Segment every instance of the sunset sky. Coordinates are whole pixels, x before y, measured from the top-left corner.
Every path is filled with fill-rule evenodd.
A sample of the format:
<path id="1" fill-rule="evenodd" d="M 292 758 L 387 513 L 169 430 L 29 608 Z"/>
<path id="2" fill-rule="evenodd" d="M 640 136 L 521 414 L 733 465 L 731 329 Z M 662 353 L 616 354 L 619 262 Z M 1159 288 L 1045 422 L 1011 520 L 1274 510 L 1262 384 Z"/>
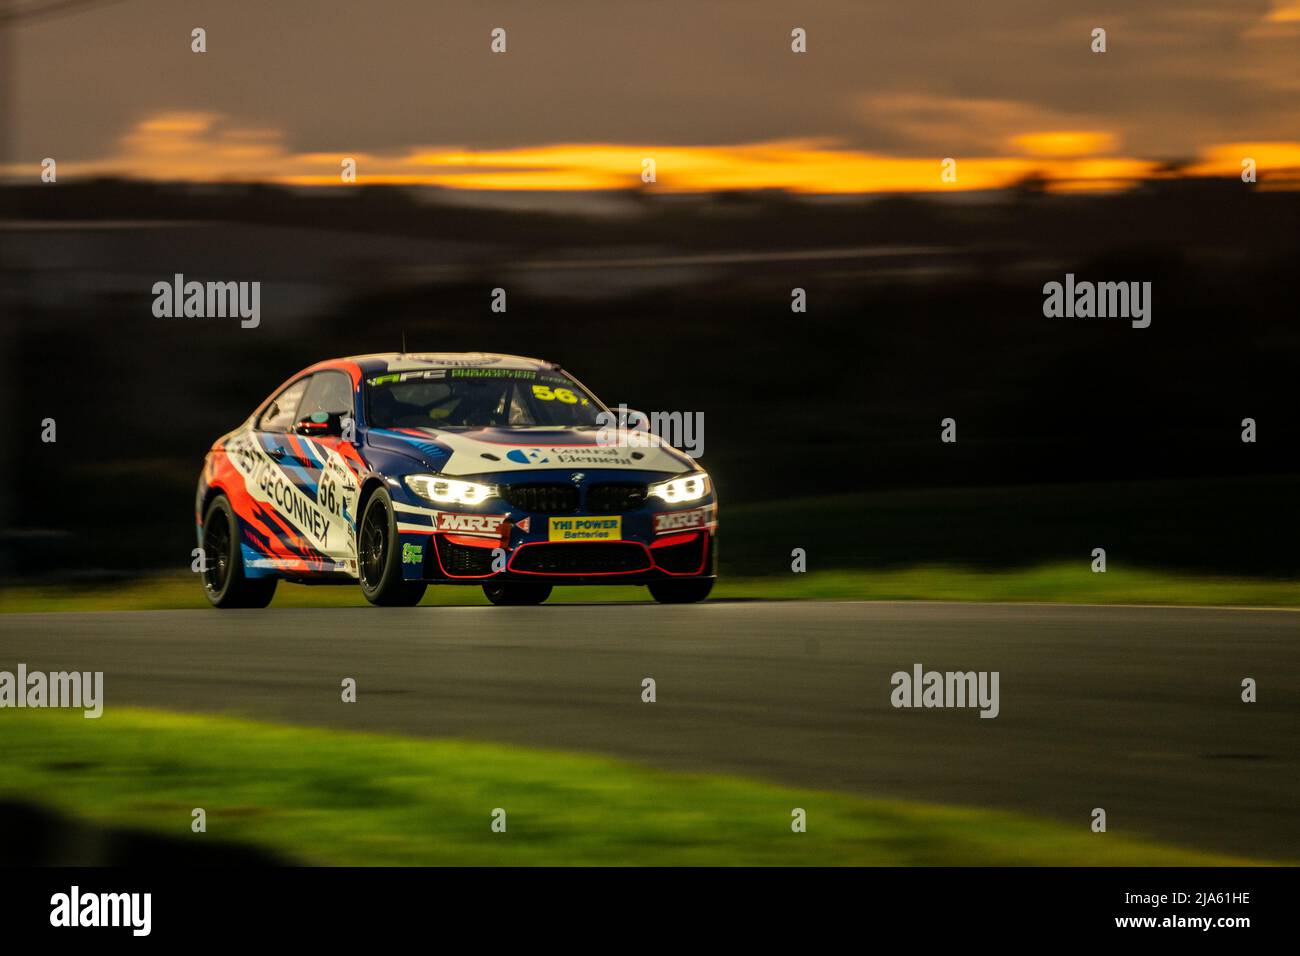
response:
<path id="1" fill-rule="evenodd" d="M 473 3 L 311 0 L 123 0 L 10 28 L 17 54 L 12 175 L 37 177 L 43 157 L 58 159 L 60 179 L 108 172 L 148 178 L 338 184 L 341 158 L 356 158 L 360 182 L 423 183 L 474 189 L 608 189 L 639 185 L 643 159 L 655 159 L 659 189 L 782 188 L 813 193 L 992 188 L 1038 172 L 1071 188 L 1107 188 L 1155 174 L 1172 159 L 1199 172 L 1236 177 L 1247 155 L 1259 162 L 1261 182 L 1300 178 L 1300 0 L 1099 0 L 1089 3 L 1012 0 L 875 3 L 858 0 L 652 0 L 483 0 Z M 509 52 L 490 53 L 490 30 L 505 27 Z M 807 29 L 808 53 L 790 52 L 790 30 Z M 190 52 L 192 28 L 206 28 L 208 53 Z M 1094 27 L 1107 29 L 1107 53 L 1089 50 Z M 940 161 L 957 159 L 957 182 L 941 182 Z"/>

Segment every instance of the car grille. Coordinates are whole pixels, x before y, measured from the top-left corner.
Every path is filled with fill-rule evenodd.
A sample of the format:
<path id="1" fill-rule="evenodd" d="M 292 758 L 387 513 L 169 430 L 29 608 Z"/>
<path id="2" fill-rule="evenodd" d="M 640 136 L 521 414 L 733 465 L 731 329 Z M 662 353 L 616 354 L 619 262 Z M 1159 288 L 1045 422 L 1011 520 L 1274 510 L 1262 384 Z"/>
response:
<path id="1" fill-rule="evenodd" d="M 639 545 L 628 543 L 543 543 L 520 548 L 509 568 L 514 571 L 561 574 L 591 574 L 647 571 L 650 566 L 644 549 Z"/>
<path id="2" fill-rule="evenodd" d="M 698 573 L 704 560 L 703 550 L 706 544 L 706 535 L 697 535 L 695 540 L 653 549 L 655 563 L 664 570 L 676 574 L 689 574 Z"/>
<path id="3" fill-rule="evenodd" d="M 579 501 L 579 492 L 577 486 L 570 484 L 521 484 L 517 485 L 501 485 L 498 494 L 514 508 L 532 513 L 547 514 L 570 514 L 578 511 Z"/>
<path id="4" fill-rule="evenodd" d="M 493 548 L 459 545 L 439 537 L 436 544 L 441 565 L 447 574 L 458 576 L 480 576 L 492 573 Z"/>
<path id="5" fill-rule="evenodd" d="M 630 483 L 593 484 L 588 488 L 586 496 L 586 511 L 596 514 L 629 512 L 637 510 L 645 503 L 647 488 L 646 484 Z"/>

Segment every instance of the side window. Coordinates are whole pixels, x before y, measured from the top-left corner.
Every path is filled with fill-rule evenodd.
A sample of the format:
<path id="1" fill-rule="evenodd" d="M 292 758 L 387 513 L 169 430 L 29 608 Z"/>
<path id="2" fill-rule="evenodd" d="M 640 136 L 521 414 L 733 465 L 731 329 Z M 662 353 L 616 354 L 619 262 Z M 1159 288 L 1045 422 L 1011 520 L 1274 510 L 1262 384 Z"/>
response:
<path id="1" fill-rule="evenodd" d="M 277 432 L 287 432 L 296 421 L 295 414 L 298 405 L 308 384 L 309 378 L 302 378 L 291 384 L 275 397 L 262 413 L 257 422 L 257 428 L 262 431 Z"/>
<path id="2" fill-rule="evenodd" d="M 337 371 L 322 371 L 313 376 L 296 414 L 295 421 L 305 418 L 320 412 L 341 414 L 349 416 L 353 414 L 353 395 L 351 379 L 345 374 Z"/>

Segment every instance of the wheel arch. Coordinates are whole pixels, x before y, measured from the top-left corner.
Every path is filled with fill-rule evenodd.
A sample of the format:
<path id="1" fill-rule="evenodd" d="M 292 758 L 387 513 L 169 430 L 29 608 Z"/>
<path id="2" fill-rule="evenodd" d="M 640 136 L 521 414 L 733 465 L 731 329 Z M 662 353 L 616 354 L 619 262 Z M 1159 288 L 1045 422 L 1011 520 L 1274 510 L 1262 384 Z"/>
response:
<path id="1" fill-rule="evenodd" d="M 209 484 L 203 493 L 198 511 L 198 523 L 201 530 L 208 511 L 216 497 L 220 496 L 224 496 L 229 500 L 230 497 L 223 485 L 216 484 Z M 239 519 L 237 513 L 235 518 Z"/>
<path id="2" fill-rule="evenodd" d="M 386 482 L 380 475 L 372 473 L 363 480 L 357 499 L 356 522 L 356 529 L 359 535 L 362 520 L 367 506 L 371 497 L 378 488 L 386 487 Z"/>

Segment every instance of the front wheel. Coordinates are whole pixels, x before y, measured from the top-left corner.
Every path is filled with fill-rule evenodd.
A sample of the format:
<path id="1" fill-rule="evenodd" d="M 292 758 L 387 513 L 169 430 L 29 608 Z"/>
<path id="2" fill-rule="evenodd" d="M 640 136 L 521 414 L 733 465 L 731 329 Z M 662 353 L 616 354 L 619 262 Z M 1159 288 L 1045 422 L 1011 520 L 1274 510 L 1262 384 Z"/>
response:
<path id="1" fill-rule="evenodd" d="M 713 579 L 690 579 L 686 580 L 667 580 L 655 582 L 648 585 L 651 595 L 657 602 L 667 604 L 676 604 L 697 603 L 707 598 L 713 587 Z"/>
<path id="2" fill-rule="evenodd" d="M 242 555 L 238 520 L 227 498 L 219 494 L 210 504 L 204 517 L 202 538 L 203 568 L 202 574 L 205 596 L 215 608 L 264 608 L 269 605 L 275 593 L 277 582 L 275 577 L 252 578 L 246 577 Z"/>
<path id="3" fill-rule="evenodd" d="M 358 563 L 359 581 L 364 597 L 372 604 L 378 606 L 415 606 L 423 598 L 427 585 L 422 581 L 404 581 L 399 553 L 399 541 L 391 498 L 382 486 L 372 494 L 366 505 L 358 535 Z"/>
<path id="4" fill-rule="evenodd" d="M 491 582 L 483 584 L 483 591 L 490 602 L 495 605 L 504 606 L 539 605 L 549 597 L 553 586 L 520 582 Z"/>

